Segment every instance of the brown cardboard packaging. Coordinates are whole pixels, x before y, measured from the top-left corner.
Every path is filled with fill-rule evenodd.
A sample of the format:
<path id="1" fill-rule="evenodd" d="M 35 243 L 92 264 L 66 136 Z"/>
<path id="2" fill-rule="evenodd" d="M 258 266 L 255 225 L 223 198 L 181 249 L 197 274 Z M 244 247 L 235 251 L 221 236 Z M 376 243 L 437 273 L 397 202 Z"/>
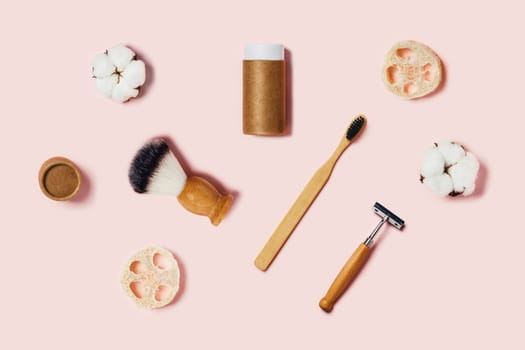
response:
<path id="1" fill-rule="evenodd" d="M 270 136 L 281 135 L 285 132 L 286 126 L 286 67 L 285 60 L 243 60 L 243 133 L 253 135 L 266 135 Z"/>

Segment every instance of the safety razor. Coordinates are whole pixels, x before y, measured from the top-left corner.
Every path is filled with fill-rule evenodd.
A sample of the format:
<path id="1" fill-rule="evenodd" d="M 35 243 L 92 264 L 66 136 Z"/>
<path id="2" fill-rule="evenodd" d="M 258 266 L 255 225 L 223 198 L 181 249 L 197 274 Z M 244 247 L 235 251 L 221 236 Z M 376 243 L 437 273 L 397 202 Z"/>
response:
<path id="1" fill-rule="evenodd" d="M 320 300 L 319 305 L 324 311 L 329 312 L 332 310 L 335 303 L 361 270 L 369 256 L 374 240 L 382 226 L 387 222 L 401 231 L 404 225 L 404 221 L 392 212 L 376 201 L 373 207 L 373 211 L 381 217 L 381 221 L 376 226 L 370 235 L 366 238 L 364 242 L 359 245 L 352 255 L 347 261 L 333 282 L 325 296 Z"/>

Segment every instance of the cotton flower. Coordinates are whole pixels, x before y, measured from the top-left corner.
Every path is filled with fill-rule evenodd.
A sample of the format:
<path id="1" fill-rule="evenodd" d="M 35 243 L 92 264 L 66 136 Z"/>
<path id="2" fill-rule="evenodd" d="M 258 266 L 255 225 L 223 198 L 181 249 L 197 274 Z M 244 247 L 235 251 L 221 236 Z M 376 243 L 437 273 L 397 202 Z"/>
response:
<path id="1" fill-rule="evenodd" d="M 473 154 L 465 151 L 461 145 L 453 142 L 441 142 L 424 154 L 420 169 L 420 181 L 434 192 L 442 196 L 450 195 L 455 196 L 462 194 L 465 196 L 472 194 L 475 189 L 475 183 L 479 169 L 479 163 Z"/>
<path id="2" fill-rule="evenodd" d="M 140 86 L 144 84 L 146 78 L 145 65 L 143 61 L 137 60 L 134 52 L 126 46 L 118 45 L 109 49 L 104 53 L 98 55 L 94 58 L 92 66 L 93 76 L 96 82 L 96 88 L 101 94 L 118 102 L 124 102 L 130 99 L 138 96 Z"/>

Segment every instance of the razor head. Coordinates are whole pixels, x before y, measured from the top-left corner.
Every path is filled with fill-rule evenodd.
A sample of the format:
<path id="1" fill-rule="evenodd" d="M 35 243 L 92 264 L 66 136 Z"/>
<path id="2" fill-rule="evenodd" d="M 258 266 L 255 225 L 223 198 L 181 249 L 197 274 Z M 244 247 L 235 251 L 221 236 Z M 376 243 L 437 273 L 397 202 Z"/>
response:
<path id="1" fill-rule="evenodd" d="M 388 222 L 395 227 L 400 230 L 402 229 L 404 225 L 404 221 L 385 207 L 379 203 L 377 202 L 376 202 L 373 207 L 374 212 L 380 216 L 382 218 L 388 217 L 387 218 Z"/>

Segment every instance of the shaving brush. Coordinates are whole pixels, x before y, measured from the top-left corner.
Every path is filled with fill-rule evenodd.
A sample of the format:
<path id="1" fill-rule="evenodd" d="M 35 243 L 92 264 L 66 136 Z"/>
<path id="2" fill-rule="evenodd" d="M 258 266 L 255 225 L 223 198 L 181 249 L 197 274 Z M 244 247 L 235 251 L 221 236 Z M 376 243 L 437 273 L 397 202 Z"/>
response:
<path id="1" fill-rule="evenodd" d="M 231 206 L 234 197 L 229 194 L 223 195 L 211 184 L 206 180 L 197 176 L 188 177 L 177 159 L 163 139 L 157 138 L 148 142 L 138 151 L 133 160 L 129 172 L 129 180 L 135 192 L 140 193 L 150 193 L 175 195 L 182 206 L 189 211 L 195 214 L 209 217 L 212 224 L 216 226 L 221 222 Z"/>

